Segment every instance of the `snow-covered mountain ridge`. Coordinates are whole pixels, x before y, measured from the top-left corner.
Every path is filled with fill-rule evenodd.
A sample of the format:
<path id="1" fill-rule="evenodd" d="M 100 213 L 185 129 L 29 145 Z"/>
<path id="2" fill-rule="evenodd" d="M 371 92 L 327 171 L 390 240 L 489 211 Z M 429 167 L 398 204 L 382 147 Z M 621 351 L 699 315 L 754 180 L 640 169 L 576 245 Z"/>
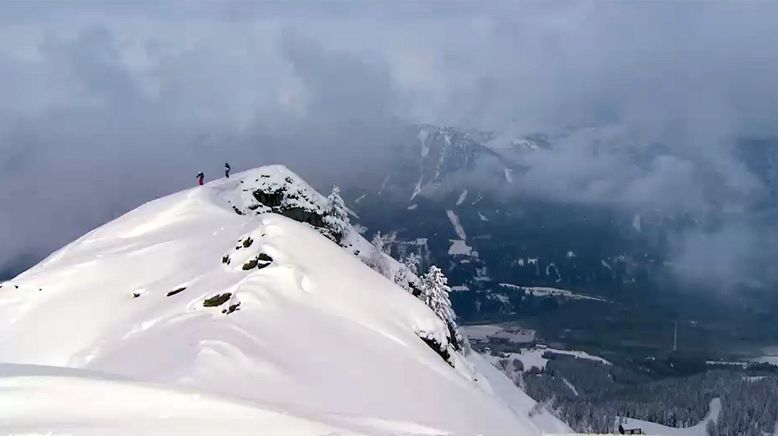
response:
<path id="1" fill-rule="evenodd" d="M 0 287 L 0 431 L 66 431 L 71 434 L 215 434 L 245 434 L 496 435 L 533 435 L 545 430 L 563 431 L 566 427 L 546 413 L 530 418 L 525 413 L 535 403 L 478 356 L 454 353 L 453 363 L 444 361 L 421 337 L 447 344 L 449 332 L 445 323 L 417 299 L 363 264 L 356 256 L 371 246 L 354 231 L 346 232 L 340 246 L 321 236 L 331 231 L 321 217 L 327 200 L 284 167 L 271 165 L 155 200 L 83 236 Z M 262 197 L 283 190 L 283 197 Z"/>

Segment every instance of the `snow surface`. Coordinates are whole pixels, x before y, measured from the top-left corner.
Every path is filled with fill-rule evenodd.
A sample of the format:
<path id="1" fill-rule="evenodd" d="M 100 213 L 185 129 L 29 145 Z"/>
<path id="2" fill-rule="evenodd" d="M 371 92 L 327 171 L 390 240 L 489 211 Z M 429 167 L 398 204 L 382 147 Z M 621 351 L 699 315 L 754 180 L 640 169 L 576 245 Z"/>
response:
<path id="1" fill-rule="evenodd" d="M 451 245 L 448 251 L 448 255 L 459 255 L 466 256 L 470 255 L 472 251 L 472 247 L 468 246 L 466 242 L 463 240 L 456 239 L 458 240 L 450 240 Z"/>
<path id="2" fill-rule="evenodd" d="M 523 349 L 518 353 L 503 353 L 510 359 L 517 359 L 521 361 L 524 368 L 524 372 L 528 372 L 533 366 L 541 370 L 545 369 L 548 361 L 543 355 L 546 351 L 555 354 L 559 354 L 572 356 L 578 359 L 583 359 L 596 361 L 606 365 L 611 365 L 610 362 L 601 357 L 591 355 L 583 351 L 569 350 L 565 350 L 543 347 L 537 347 L 535 348 Z M 493 356 L 488 357 L 494 363 L 505 357 Z"/>
<path id="3" fill-rule="evenodd" d="M 492 324 L 486 324 L 482 325 L 468 325 L 460 326 L 461 330 L 471 339 L 478 339 L 483 340 L 488 339 L 488 337 L 497 333 L 504 330 L 504 328 L 498 325 Z"/>
<path id="4" fill-rule="evenodd" d="M 377 195 L 381 196 L 383 192 L 387 185 L 390 178 L 391 177 L 387 175 L 383 180 L 379 189 L 377 192 Z"/>
<path id="5" fill-rule="evenodd" d="M 468 194 L 468 190 L 466 189 L 464 189 L 458 198 L 456 202 L 457 207 L 458 206 L 462 204 L 466 199 Z"/>
<path id="6" fill-rule="evenodd" d="M 762 356 L 752 359 L 753 362 L 760 363 L 766 363 L 771 365 L 778 366 L 778 356 L 773 355 L 770 355 L 766 356 Z"/>
<path id="7" fill-rule="evenodd" d="M 420 154 L 422 159 L 426 157 L 429 153 L 430 149 L 426 142 L 429 135 L 429 130 L 423 129 L 418 132 L 417 138 L 419 139 L 421 145 Z"/>
<path id="8" fill-rule="evenodd" d="M 563 383 L 568 387 L 575 396 L 578 396 L 579 394 L 575 387 L 566 379 L 564 378 L 562 378 Z"/>
<path id="9" fill-rule="evenodd" d="M 575 300 L 588 300 L 602 302 L 607 302 L 607 300 L 597 297 L 582 294 L 563 289 L 547 287 L 522 286 L 508 283 L 499 283 L 499 286 L 511 289 L 523 290 L 525 295 L 530 294 L 536 297 L 547 297 L 552 296 Z M 546 273 L 548 276 L 548 268 Z"/>
<path id="10" fill-rule="evenodd" d="M 497 339 L 503 339 L 513 343 L 522 344 L 532 343 L 535 339 L 535 330 L 519 328 L 512 326 L 504 326 L 492 324 L 486 324 L 484 325 L 470 325 L 460 326 L 460 328 L 466 335 L 470 339 L 476 341 L 487 341 L 492 338 Z"/>
<path id="11" fill-rule="evenodd" d="M 509 167 L 504 167 L 504 175 L 505 179 L 508 183 L 512 183 L 513 182 L 512 169 L 508 168 Z"/>
<path id="12" fill-rule="evenodd" d="M 461 224 L 458 216 L 455 212 L 451 210 L 447 210 L 446 213 L 451 223 L 454 228 L 455 232 L 459 238 L 463 240 L 467 239 L 467 236 Z"/>
<path id="13" fill-rule="evenodd" d="M 771 347 L 766 347 L 761 350 L 765 355 L 758 357 L 750 360 L 758 363 L 767 363 L 773 365 L 778 366 L 778 346 L 773 346 Z"/>
<path id="14" fill-rule="evenodd" d="M 641 215 L 636 213 L 633 217 L 632 224 L 633 229 L 637 232 L 641 232 L 642 228 L 641 221 Z"/>
<path id="15" fill-rule="evenodd" d="M 419 338 L 419 333 L 445 344 L 448 328 L 425 305 L 309 226 L 276 214 L 236 214 L 233 209 L 254 200 L 240 184 L 297 177 L 284 167 L 274 166 L 252 170 L 152 201 L 91 232 L 53 254 L 0 289 L 0 363 L 0 424 L 0 430 L 15 432 L 62 432 L 70 434 L 255 434 L 258 428 L 271 435 L 371 434 L 535 435 L 561 425 L 557 420 L 537 422 L 500 398 L 503 394 L 531 405 L 535 403 L 503 377 L 486 385 L 476 368 L 482 368 L 477 354 L 470 354 L 471 363 L 455 352 L 453 368 Z M 242 268 L 262 252 L 273 259 L 266 268 Z M 206 308 L 205 299 L 230 293 L 225 304 Z M 366 241 L 353 231 L 354 244 L 364 250 Z M 55 367 L 30 372 L 34 364 Z M 309 188 L 301 182 L 297 186 L 304 195 Z M 324 202 L 320 195 L 310 201 Z"/>
<path id="16" fill-rule="evenodd" d="M 560 433 L 568 433 L 572 432 L 571 428 L 562 422 L 542 407 L 538 413 L 534 413 L 531 417 L 529 411 L 536 407 L 537 403 L 528 396 L 521 390 L 515 387 L 512 380 L 510 379 L 489 361 L 486 356 L 481 356 L 476 354 L 472 359 L 475 365 L 476 370 L 480 373 L 485 381 L 489 383 L 489 390 L 508 407 L 517 414 L 527 418 L 537 427 L 543 429 L 543 434 Z"/>
<path id="17" fill-rule="evenodd" d="M 327 434 L 356 435 L 362 432 L 347 429 L 335 423 L 322 423 L 308 417 L 295 415 L 270 407 L 261 407 L 245 401 L 184 389 L 120 379 L 83 370 L 64 370 L 60 368 L 23 365 L 0 365 L 0 431 L 16 434 L 50 434 L 54 432 L 72 435 L 149 435 L 172 434 L 209 435 L 221 434 L 240 435 L 254 435 L 260 428 L 265 434 L 300 435 Z"/>
<path id="18" fill-rule="evenodd" d="M 478 215 L 481 221 L 486 222 L 487 222 L 490 220 L 485 216 L 479 211 L 478 210 Z"/>
<path id="19" fill-rule="evenodd" d="M 409 201 L 413 201 L 415 197 L 421 193 L 423 177 L 419 179 L 414 188 L 414 192 L 412 194 Z"/>

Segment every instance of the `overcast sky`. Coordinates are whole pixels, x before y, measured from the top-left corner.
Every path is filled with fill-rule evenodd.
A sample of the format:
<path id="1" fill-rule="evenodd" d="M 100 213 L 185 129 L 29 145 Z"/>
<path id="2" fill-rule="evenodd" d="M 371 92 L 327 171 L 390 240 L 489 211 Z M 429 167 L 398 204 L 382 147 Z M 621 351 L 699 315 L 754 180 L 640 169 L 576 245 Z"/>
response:
<path id="1" fill-rule="evenodd" d="M 765 187 L 736 157 L 737 138 L 774 138 L 778 124 L 778 2 L 426 2 L 297 2 L 293 4 L 249 2 L 6 2 L 0 5 L 0 271 L 12 269 L 43 256 L 94 227 L 152 198 L 190 186 L 197 170 L 216 175 L 226 160 L 237 170 L 279 161 L 315 182 L 348 184 L 342 169 L 374 165 L 400 125 L 420 122 L 491 130 L 509 136 L 574 128 L 580 129 L 550 151 L 534 155 L 520 185 L 553 199 L 614 204 L 629 208 L 688 208 L 698 212 L 725 206 L 735 213 L 764 198 Z M 689 236 L 679 243 L 679 263 L 712 252 L 728 251 L 710 260 L 719 269 L 771 255 L 772 232 L 754 217 L 731 213 L 725 224 Z M 684 267 L 693 274 L 708 276 L 709 270 L 695 260 Z M 635 155 L 652 156 L 636 166 Z"/>

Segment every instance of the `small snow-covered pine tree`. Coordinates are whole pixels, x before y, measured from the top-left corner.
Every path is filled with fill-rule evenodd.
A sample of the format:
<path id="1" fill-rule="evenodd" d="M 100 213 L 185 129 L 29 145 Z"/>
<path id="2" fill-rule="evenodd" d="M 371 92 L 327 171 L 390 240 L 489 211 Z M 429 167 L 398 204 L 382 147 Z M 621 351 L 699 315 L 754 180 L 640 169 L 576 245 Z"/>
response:
<path id="1" fill-rule="evenodd" d="M 390 278 L 390 269 L 386 260 L 385 245 L 385 237 L 379 232 L 377 232 L 371 241 L 372 246 L 372 250 L 367 260 L 367 265 L 384 276 Z"/>
<path id="2" fill-rule="evenodd" d="M 343 238 L 350 227 L 348 213 L 343 200 L 340 194 L 340 190 L 338 186 L 333 186 L 332 190 L 328 198 L 328 203 L 324 218 L 323 219 L 325 223 L 331 230 L 335 238 L 338 243 Z"/>
<path id="3" fill-rule="evenodd" d="M 421 295 L 419 296 L 425 304 L 433 310 L 437 316 L 447 324 L 451 337 L 452 345 L 458 350 L 463 344 L 463 337 L 459 331 L 456 322 L 456 317 L 451 305 L 449 294 L 451 290 L 447 283 L 447 279 L 439 267 L 432 265 L 426 274 L 421 277 Z"/>
<path id="4" fill-rule="evenodd" d="M 451 307 L 450 301 L 448 296 L 450 289 L 447 283 L 447 279 L 439 267 L 432 265 L 426 274 L 422 278 L 422 296 L 425 303 L 428 306 L 444 321 L 454 320 L 454 313 Z"/>
<path id="5" fill-rule="evenodd" d="M 394 277 L 394 282 L 409 292 L 417 295 L 419 291 L 419 287 L 417 275 L 418 273 L 418 265 L 420 261 L 420 257 L 414 253 L 410 253 L 402 262 L 402 264 L 395 274 Z"/>
<path id="6" fill-rule="evenodd" d="M 413 275 L 418 275 L 418 268 L 421 261 L 420 256 L 415 253 L 410 253 L 403 261 L 403 263 Z"/>

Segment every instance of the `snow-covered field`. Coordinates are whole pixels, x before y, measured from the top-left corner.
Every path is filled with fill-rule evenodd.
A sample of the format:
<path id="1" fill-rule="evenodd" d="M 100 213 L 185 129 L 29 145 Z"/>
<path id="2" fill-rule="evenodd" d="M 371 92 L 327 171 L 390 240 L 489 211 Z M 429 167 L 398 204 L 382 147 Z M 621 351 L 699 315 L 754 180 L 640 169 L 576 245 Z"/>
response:
<path id="1" fill-rule="evenodd" d="M 607 302 L 604 299 L 597 297 L 571 292 L 572 291 L 557 288 L 545 287 L 539 287 L 523 286 L 507 283 L 500 283 L 499 286 L 512 289 L 523 290 L 526 295 L 532 295 L 536 297 L 545 297 L 552 296 L 575 300 L 589 300 L 603 302 Z"/>
<path id="2" fill-rule="evenodd" d="M 463 240 L 450 240 L 451 245 L 448 251 L 448 255 L 456 255 L 467 256 L 471 255 L 472 251 L 472 247 L 471 247 Z"/>
<path id="3" fill-rule="evenodd" d="M 496 362 L 504 358 L 521 360 L 524 368 L 524 372 L 528 371 L 533 367 L 540 369 L 545 369 L 548 360 L 542 356 L 546 352 L 572 356 L 578 359 L 584 359 L 596 361 L 606 365 L 611 365 L 611 363 L 601 357 L 591 355 L 583 351 L 565 350 L 542 347 L 523 349 L 518 353 L 505 353 L 505 356 L 488 356 L 492 362 Z"/>
<path id="4" fill-rule="evenodd" d="M 756 358 L 752 359 L 753 362 L 762 363 L 767 363 L 773 365 L 778 366 L 778 347 L 766 347 L 761 350 L 765 354 Z"/>
<path id="5" fill-rule="evenodd" d="M 770 355 L 766 356 L 761 356 L 753 359 L 754 362 L 761 363 L 767 363 L 771 365 L 778 366 L 778 356 L 774 355 Z"/>
<path id="6" fill-rule="evenodd" d="M 282 166 L 254 170 L 155 200 L 83 236 L 0 288 L 0 423 L 0 433 L 141 434 L 404 435 L 535 435 L 545 431 L 564 431 L 565 426 L 548 414 L 530 419 L 526 413 L 535 403 L 473 353 L 467 358 L 454 352 L 454 368 L 419 338 L 420 334 L 445 344 L 447 326 L 420 301 L 363 264 L 359 259 L 305 224 L 274 214 L 235 214 L 250 202 L 252 184 L 297 177 Z M 300 181 L 300 195 L 323 201 Z"/>
<path id="7" fill-rule="evenodd" d="M 532 343 L 535 339 L 535 331 L 530 329 L 524 329 L 512 327 L 507 328 L 499 325 L 491 324 L 485 325 L 471 325 L 461 326 L 461 330 L 472 340 L 481 341 L 486 341 L 491 338 L 500 339 L 504 339 L 510 342 L 521 344 Z"/>

